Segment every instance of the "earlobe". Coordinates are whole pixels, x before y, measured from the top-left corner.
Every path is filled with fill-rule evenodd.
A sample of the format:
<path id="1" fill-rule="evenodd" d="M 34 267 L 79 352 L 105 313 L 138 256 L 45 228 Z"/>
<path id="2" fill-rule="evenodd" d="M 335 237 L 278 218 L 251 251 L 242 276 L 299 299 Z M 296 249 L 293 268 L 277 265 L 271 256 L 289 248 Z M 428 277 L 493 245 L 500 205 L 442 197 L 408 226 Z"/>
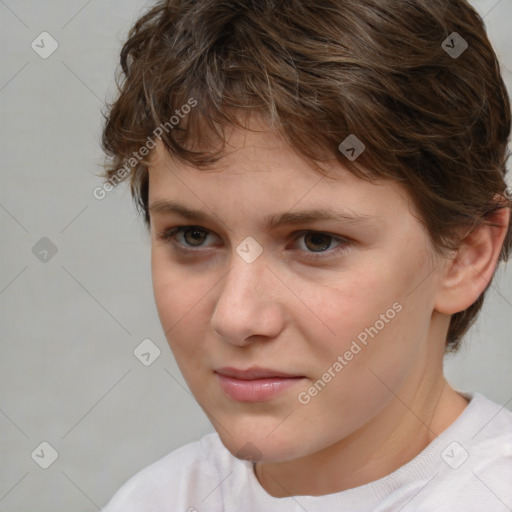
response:
<path id="1" fill-rule="evenodd" d="M 510 220 L 510 208 L 501 208 L 493 214 L 487 217 L 485 224 L 480 224 L 464 237 L 458 249 L 451 258 L 445 260 L 445 266 L 435 304 L 435 310 L 443 314 L 453 314 L 463 311 L 472 305 L 486 288 L 491 280 L 497 265 Z"/>

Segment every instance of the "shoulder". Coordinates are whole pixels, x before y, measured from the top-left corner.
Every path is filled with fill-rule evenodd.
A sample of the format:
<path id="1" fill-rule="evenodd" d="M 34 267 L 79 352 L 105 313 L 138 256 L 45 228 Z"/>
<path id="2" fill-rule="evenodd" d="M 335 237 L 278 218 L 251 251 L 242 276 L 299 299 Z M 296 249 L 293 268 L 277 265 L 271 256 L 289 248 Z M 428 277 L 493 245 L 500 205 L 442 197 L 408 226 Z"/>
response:
<path id="1" fill-rule="evenodd" d="M 173 451 L 140 471 L 130 478 L 117 492 L 102 512 L 163 512 L 181 510 L 185 511 L 194 510 L 194 505 L 210 492 L 212 483 L 218 483 L 224 474 L 232 470 L 237 461 L 223 445 L 217 433 L 212 433 L 204 436 L 199 440 L 185 445 Z"/>
<path id="2" fill-rule="evenodd" d="M 486 459 L 495 460 L 502 458 L 508 458 L 512 456 L 512 412 L 505 407 L 508 404 L 500 405 L 490 400 L 478 393 L 474 393 L 471 403 L 472 409 L 467 414 L 461 430 L 461 437 L 467 439 L 468 455 L 472 453 L 480 460 Z"/>
<path id="3" fill-rule="evenodd" d="M 418 507 L 417 511 L 432 510 L 431 506 L 435 505 L 439 511 L 465 510 L 467 512 L 478 512 L 482 510 L 505 511 L 510 510 L 512 506 L 512 418 L 512 412 L 503 406 L 495 403 L 478 393 L 474 393 L 467 409 L 455 424 L 438 438 L 437 449 L 441 460 L 437 471 L 425 489 L 423 507 Z"/>

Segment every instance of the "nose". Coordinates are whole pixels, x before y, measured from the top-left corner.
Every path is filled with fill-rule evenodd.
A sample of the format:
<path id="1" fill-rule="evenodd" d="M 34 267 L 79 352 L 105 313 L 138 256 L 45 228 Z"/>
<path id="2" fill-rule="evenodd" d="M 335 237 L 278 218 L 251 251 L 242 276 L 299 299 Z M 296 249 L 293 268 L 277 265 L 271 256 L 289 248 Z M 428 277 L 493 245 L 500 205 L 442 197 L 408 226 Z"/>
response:
<path id="1" fill-rule="evenodd" d="M 254 262 L 248 263 L 235 254 L 231 268 L 220 283 L 218 290 L 218 296 L 211 319 L 212 327 L 224 341 L 239 346 L 245 346 L 263 338 L 268 340 L 277 337 L 283 327 L 283 316 L 278 295 L 279 281 L 273 273 L 268 269 L 264 260 L 261 256 Z"/>

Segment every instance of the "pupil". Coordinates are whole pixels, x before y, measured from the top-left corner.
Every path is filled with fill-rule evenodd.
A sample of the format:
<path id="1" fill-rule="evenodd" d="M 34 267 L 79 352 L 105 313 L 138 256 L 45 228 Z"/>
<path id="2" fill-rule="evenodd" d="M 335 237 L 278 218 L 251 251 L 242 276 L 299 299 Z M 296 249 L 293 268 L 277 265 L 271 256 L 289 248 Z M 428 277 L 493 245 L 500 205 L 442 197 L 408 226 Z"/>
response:
<path id="1" fill-rule="evenodd" d="M 196 229 L 192 230 L 188 230 L 186 233 L 186 235 L 193 233 L 193 234 L 192 238 L 197 242 L 201 242 L 203 240 L 201 239 L 204 235 L 205 234 L 201 231 Z M 188 242 L 188 238 L 187 236 L 187 240 Z M 190 245 L 194 245 L 193 243 Z M 200 244 L 195 244 L 198 245 Z"/>
<path id="2" fill-rule="evenodd" d="M 319 250 L 324 250 L 328 248 L 330 244 L 329 240 L 330 238 L 329 236 L 320 234 L 311 234 L 313 235 L 308 235 L 313 242 L 313 245 L 318 244 L 319 244 L 323 246 Z M 325 241 L 326 240 L 328 241 L 322 245 L 321 243 L 322 239 Z M 316 252 L 320 252 L 318 251 L 313 251 Z"/>

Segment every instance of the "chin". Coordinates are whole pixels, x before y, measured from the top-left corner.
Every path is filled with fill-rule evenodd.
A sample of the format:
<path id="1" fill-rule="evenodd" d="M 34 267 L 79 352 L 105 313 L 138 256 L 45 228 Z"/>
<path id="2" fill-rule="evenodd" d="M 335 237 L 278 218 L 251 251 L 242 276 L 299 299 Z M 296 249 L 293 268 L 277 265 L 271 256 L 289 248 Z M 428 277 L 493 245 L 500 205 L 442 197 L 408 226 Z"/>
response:
<path id="1" fill-rule="evenodd" d="M 299 442 L 290 433 L 284 430 L 279 434 L 267 435 L 270 430 L 264 429 L 258 434 L 253 432 L 254 427 L 246 432 L 239 430 L 235 430 L 236 434 L 229 435 L 221 429 L 217 431 L 222 442 L 226 449 L 234 456 L 239 459 L 248 460 L 252 462 L 269 463 L 274 463 L 287 461 L 296 459 L 302 455 L 298 451 Z"/>

